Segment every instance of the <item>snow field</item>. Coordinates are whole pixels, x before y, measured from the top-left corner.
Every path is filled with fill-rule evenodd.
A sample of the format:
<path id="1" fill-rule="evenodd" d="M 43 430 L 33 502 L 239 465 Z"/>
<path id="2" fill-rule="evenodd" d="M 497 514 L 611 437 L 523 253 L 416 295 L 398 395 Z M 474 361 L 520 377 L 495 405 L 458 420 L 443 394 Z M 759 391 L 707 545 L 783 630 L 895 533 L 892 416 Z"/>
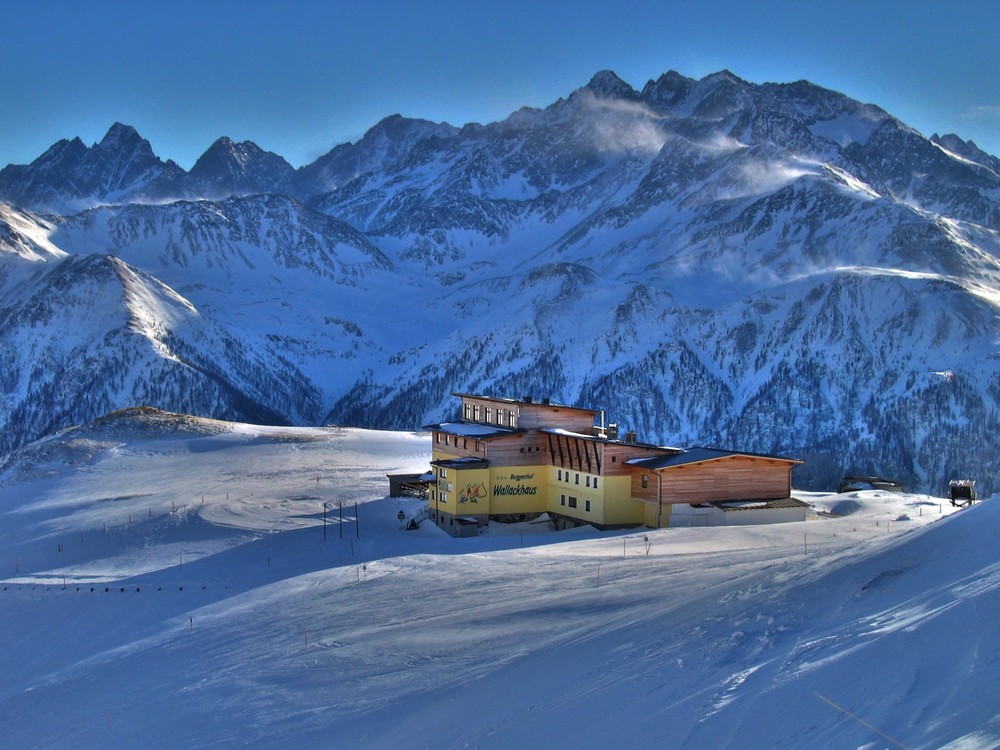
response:
<path id="1" fill-rule="evenodd" d="M 265 428 L 198 421 L 171 429 L 119 423 L 67 432 L 17 453 L 0 475 L 0 622 L 6 642 L 0 658 L 0 747 L 508 747 L 629 745 L 635 747 L 991 747 L 1000 742 L 997 641 L 1000 571 L 992 500 L 956 514 L 944 499 L 890 493 L 801 494 L 817 511 L 804 523 L 738 528 L 551 532 L 542 524 L 492 525 L 477 539 L 453 540 L 429 523 L 405 532 L 396 515 L 416 513 L 418 500 L 386 498 L 386 473 L 425 470 L 431 450 L 427 436 L 342 429 Z"/>

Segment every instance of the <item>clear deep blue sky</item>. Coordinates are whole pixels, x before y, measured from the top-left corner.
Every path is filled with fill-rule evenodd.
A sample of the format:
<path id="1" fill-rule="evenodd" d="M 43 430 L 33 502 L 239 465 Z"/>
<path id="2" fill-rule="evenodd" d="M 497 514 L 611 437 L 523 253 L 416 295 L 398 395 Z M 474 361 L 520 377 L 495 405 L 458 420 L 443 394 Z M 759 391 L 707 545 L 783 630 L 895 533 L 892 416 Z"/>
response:
<path id="1" fill-rule="evenodd" d="M 543 107 L 583 85 L 599 70 L 610 69 L 637 89 L 670 69 L 695 79 L 725 68 L 753 83 L 807 80 L 882 107 L 925 134 L 953 132 L 1000 156 L 1000 0 L 860 0 L 856 2 L 673 0 L 614 2 L 522 0 L 417 1 L 173 0 L 158 2 L 0 0 L 0 164 L 30 162 L 58 139 L 80 136 L 88 145 L 100 139 L 115 120 L 135 126 L 162 159 L 171 158 L 187 169 L 218 136 L 252 140 L 300 167 L 342 142 L 356 140 L 381 118 L 395 113 L 458 125 L 502 119 L 522 105 Z"/>

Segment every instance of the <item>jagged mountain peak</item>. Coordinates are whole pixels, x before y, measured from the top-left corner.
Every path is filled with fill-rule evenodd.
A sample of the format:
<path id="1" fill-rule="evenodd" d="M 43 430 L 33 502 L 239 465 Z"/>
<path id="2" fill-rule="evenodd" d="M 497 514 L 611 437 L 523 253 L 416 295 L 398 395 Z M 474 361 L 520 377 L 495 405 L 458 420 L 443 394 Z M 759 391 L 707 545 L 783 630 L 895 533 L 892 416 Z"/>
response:
<path id="1" fill-rule="evenodd" d="M 985 167 L 1000 178 L 1000 159 L 983 151 L 971 140 L 966 141 L 954 134 L 946 134 L 942 136 L 935 134 L 930 137 L 931 142 L 947 151 L 960 157 Z"/>
<path id="2" fill-rule="evenodd" d="M 80 137 L 77 136 L 70 140 L 64 139 L 57 142 L 43 153 L 37 161 L 50 164 L 56 162 L 60 162 L 65 160 L 76 161 L 83 157 L 89 150 Z"/>
<path id="3" fill-rule="evenodd" d="M 79 200 L 109 195 L 119 202 L 27 227 L 65 253 L 111 253 L 182 293 L 200 311 L 176 329 L 138 307 L 171 354 L 197 362 L 257 406 L 318 421 L 411 429 L 446 407 L 451 391 L 488 384 L 511 394 L 547 391 L 564 403 L 611 404 L 648 438 L 672 443 L 735 444 L 765 452 L 838 452 L 826 465 L 881 467 L 933 486 L 972 455 L 999 455 L 1000 363 L 969 353 L 991 350 L 998 319 L 992 302 L 1000 285 L 1000 178 L 977 148 L 951 135 L 928 140 L 878 108 L 807 82 L 753 84 L 724 70 L 696 81 L 669 71 L 637 91 L 608 70 L 544 109 L 524 108 L 502 121 L 459 128 L 393 114 L 298 172 L 252 143 L 221 138 L 174 184 L 167 164 L 142 174 L 142 190 L 92 191 Z M 26 193 L 46 199 L 87 183 L 78 167 L 103 152 L 108 165 L 128 165 L 139 136 L 120 125 L 105 140 L 134 146 L 101 150 L 67 140 L 49 151 L 50 162 L 66 164 L 59 181 L 38 165 L 17 172 Z M 0 352 L 0 385 L 37 371 L 23 343 L 36 333 L 25 325 Z M 173 339 L 206 320 L 232 336 L 211 333 L 178 349 Z M 929 417 L 939 410 L 966 421 L 960 435 Z M 298 392 L 271 396 L 275 378 L 303 386 Z M 28 269 L 27 255 L 15 249 L 5 266 Z M 30 422 L 20 411 L 4 423 L 12 433 Z M 143 279 L 125 285 L 139 302 L 149 286 Z M 153 195 L 186 198 L 163 205 L 137 202 Z M 83 348 L 108 333 L 82 329 Z M 41 259 L 42 244 L 14 240 Z M 31 263 L 30 273 L 43 276 L 53 264 Z"/>
<path id="4" fill-rule="evenodd" d="M 617 76 L 612 70 L 602 70 L 594 75 L 584 88 L 594 94 L 600 96 L 630 99 L 637 97 L 637 92 L 627 83 Z"/>
<path id="5" fill-rule="evenodd" d="M 248 140 L 237 143 L 226 135 L 216 140 L 197 161 L 188 174 L 186 190 L 192 197 L 223 198 L 233 195 L 245 195 L 268 192 L 291 193 L 294 170 L 286 160 L 278 155 L 263 149 L 253 142 Z"/>
<path id="6" fill-rule="evenodd" d="M 702 80 L 708 83 L 714 83 L 719 84 L 724 82 L 740 86 L 746 86 L 751 85 L 746 81 L 727 69 L 723 69 L 708 75 Z"/>
<path id="7" fill-rule="evenodd" d="M 419 118 L 409 118 L 396 114 L 384 118 L 366 132 L 359 141 L 339 145 L 312 163 L 301 168 L 296 176 L 300 192 L 307 200 L 311 197 L 315 203 L 325 194 L 342 187 L 359 176 L 373 172 L 386 172 L 399 162 L 404 161 L 419 144 L 429 139 L 448 139 L 463 131 L 445 122 L 437 123 Z"/>
<path id="8" fill-rule="evenodd" d="M 650 79 L 642 89 L 641 96 L 643 100 L 658 108 L 670 107 L 687 96 L 696 81 L 672 70 L 665 73 L 655 80 Z"/>
<path id="9" fill-rule="evenodd" d="M 243 164 L 255 158 L 265 155 L 273 156 L 281 160 L 281 157 L 264 150 L 251 140 L 236 142 L 227 136 L 221 136 L 202 155 L 191 171 L 198 169 L 198 164 L 207 160 L 227 158 Z"/>
<path id="10" fill-rule="evenodd" d="M 95 144 L 95 147 L 105 150 L 110 149 L 118 149 L 145 145 L 149 146 L 148 141 L 141 137 L 138 132 L 133 126 L 118 122 L 114 122 L 99 143 Z"/>

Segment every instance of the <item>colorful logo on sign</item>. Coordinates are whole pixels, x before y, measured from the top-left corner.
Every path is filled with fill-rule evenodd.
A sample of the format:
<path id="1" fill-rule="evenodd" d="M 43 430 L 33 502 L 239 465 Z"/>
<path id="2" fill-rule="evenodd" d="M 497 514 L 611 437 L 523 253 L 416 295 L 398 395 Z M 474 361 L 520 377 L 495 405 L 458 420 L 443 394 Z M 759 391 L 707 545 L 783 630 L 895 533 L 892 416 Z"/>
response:
<path id="1" fill-rule="evenodd" d="M 478 503 L 478 498 L 483 498 L 487 496 L 486 489 L 482 483 L 475 484 L 470 484 L 459 494 L 459 503 L 467 503 L 465 502 Z"/>

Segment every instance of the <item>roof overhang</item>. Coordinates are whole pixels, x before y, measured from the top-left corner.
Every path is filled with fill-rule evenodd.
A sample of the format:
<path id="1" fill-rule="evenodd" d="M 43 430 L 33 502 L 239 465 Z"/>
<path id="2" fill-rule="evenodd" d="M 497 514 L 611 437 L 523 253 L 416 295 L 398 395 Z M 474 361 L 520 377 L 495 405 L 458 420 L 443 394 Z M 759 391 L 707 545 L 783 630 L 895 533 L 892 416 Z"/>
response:
<path id="1" fill-rule="evenodd" d="M 546 399 L 536 399 L 532 398 L 516 399 L 458 392 L 452 392 L 453 396 L 465 399 L 473 399 L 509 405 L 540 407 L 547 407 L 562 410 L 571 410 L 596 416 L 601 413 L 601 410 L 582 407 L 571 406 L 552 402 Z"/>
<path id="2" fill-rule="evenodd" d="M 809 504 L 795 498 L 790 497 L 767 500 L 748 500 L 714 501 L 709 503 L 725 512 L 746 511 L 752 511 L 809 508 Z"/>
<path id="3" fill-rule="evenodd" d="M 472 422 L 458 421 L 423 426 L 422 429 L 460 437 L 484 440 L 524 433 L 523 429 L 498 426 Z"/>
<path id="4" fill-rule="evenodd" d="M 735 458 L 749 458 L 754 460 L 767 461 L 786 464 L 791 468 L 804 462 L 801 460 L 771 455 L 706 448 L 691 448 L 672 455 L 631 459 L 625 463 L 631 466 L 656 471 Z"/>
<path id="5" fill-rule="evenodd" d="M 443 468 L 461 470 L 482 469 L 489 468 L 490 462 L 485 459 L 470 457 L 464 458 L 455 458 L 443 459 L 431 461 L 431 465 Z"/>

